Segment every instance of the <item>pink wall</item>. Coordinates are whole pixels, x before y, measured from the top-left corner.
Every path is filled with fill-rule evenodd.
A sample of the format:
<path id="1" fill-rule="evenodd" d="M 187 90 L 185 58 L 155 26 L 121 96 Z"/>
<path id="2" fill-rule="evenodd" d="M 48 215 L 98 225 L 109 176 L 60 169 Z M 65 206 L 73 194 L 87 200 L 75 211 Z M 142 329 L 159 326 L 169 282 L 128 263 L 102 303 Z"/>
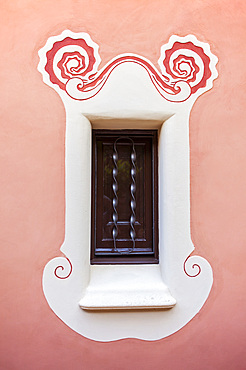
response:
<path id="1" fill-rule="evenodd" d="M 246 252 L 246 166 L 245 81 L 246 3 L 242 0 L 192 0 L 151 0 L 86 1 L 78 0 L 13 0 L 1 3 L 0 21 L 1 49 L 0 73 L 1 77 L 1 128 L 0 132 L 1 158 L 1 227 L 1 326 L 0 369 L 86 369 L 101 370 L 142 369 L 246 369 L 244 349 L 246 337 L 244 284 Z M 53 314 L 43 295 L 41 285 L 42 271 L 48 260 L 60 254 L 59 249 L 64 237 L 64 151 L 65 117 L 63 105 L 56 92 L 44 84 L 36 68 L 38 63 L 38 51 L 45 43 L 49 36 L 58 34 L 67 28 L 75 32 L 86 31 L 100 46 L 100 54 L 104 64 L 118 53 L 133 52 L 145 56 L 153 62 L 158 60 L 161 45 L 167 42 L 172 34 L 185 35 L 192 32 L 199 40 L 210 43 L 213 53 L 219 57 L 219 79 L 215 81 L 214 88 L 198 99 L 192 111 L 190 123 L 191 158 L 191 206 L 192 236 L 197 253 L 205 257 L 211 263 L 214 273 L 214 285 L 208 300 L 200 312 L 190 323 L 177 333 L 160 341 L 151 342 L 129 339 L 108 343 L 95 342 L 82 337 L 71 330 Z"/>

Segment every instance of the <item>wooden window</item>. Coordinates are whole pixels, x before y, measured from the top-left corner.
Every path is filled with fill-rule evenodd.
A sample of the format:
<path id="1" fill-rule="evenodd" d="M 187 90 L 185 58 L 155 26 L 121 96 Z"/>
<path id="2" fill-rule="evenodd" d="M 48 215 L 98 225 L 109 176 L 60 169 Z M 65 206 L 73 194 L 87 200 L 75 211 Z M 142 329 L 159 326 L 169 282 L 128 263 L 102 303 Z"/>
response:
<path id="1" fill-rule="evenodd" d="M 91 260 L 92 264 L 158 263 L 158 201 L 157 130 L 93 130 L 92 181 L 92 227 Z"/>

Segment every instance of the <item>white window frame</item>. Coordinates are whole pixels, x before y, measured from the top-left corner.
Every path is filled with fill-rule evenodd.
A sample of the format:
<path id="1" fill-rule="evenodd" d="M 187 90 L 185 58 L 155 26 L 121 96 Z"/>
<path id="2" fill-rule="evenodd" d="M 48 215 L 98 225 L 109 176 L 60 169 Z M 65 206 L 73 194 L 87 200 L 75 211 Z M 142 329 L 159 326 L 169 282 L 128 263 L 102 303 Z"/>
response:
<path id="1" fill-rule="evenodd" d="M 80 79 L 72 78 L 67 82 L 65 90 L 60 88 L 50 77 L 45 67 L 47 62 L 46 54 L 56 42 L 62 41 L 65 37 L 83 38 L 92 44 L 90 37 L 85 33 L 75 34 L 70 31 L 64 31 L 61 35 L 49 38 L 45 47 L 40 50 L 40 58 L 39 71 L 43 74 L 44 82 L 55 89 L 63 101 L 66 111 L 66 198 L 65 239 L 61 249 L 65 257 L 55 257 L 45 267 L 43 277 L 43 288 L 45 296 L 52 310 L 71 328 L 82 335 L 95 340 L 107 341 L 130 337 L 152 340 L 160 339 L 177 331 L 193 318 L 207 300 L 213 281 L 211 265 L 203 258 L 198 256 L 190 256 L 194 249 L 190 234 L 190 182 L 189 159 L 189 117 L 191 109 L 198 96 L 211 88 L 213 79 L 217 77 L 215 66 L 217 58 L 211 54 L 208 44 L 198 42 L 194 36 L 190 35 L 183 38 L 172 36 L 168 44 L 163 48 L 163 53 L 177 41 L 192 43 L 205 50 L 210 59 L 211 76 L 207 83 L 192 95 L 188 96 L 191 87 L 185 81 L 176 85 L 189 97 L 181 101 L 179 96 L 172 95 L 172 101 L 168 101 L 169 92 L 164 92 L 161 96 L 141 64 L 128 62 L 119 65 L 111 73 L 102 89 L 92 99 L 80 100 L 81 92 L 77 87 L 82 84 Z M 159 128 L 159 265 L 90 265 L 91 205 L 91 128 L 130 129 Z M 62 52 L 58 52 L 55 58 L 58 60 Z M 60 73 L 54 64 L 54 72 Z M 184 55 L 189 54 L 186 48 Z"/>

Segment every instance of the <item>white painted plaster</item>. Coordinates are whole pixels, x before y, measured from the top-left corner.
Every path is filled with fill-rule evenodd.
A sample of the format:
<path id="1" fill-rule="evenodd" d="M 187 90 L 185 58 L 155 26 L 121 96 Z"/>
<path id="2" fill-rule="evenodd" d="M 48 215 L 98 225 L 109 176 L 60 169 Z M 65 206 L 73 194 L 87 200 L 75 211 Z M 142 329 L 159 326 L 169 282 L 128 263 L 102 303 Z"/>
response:
<path id="1" fill-rule="evenodd" d="M 208 262 L 202 257 L 192 256 L 185 262 L 194 249 L 190 235 L 190 183 L 189 160 L 189 119 L 190 111 L 195 99 L 202 93 L 198 91 L 187 100 L 181 103 L 170 102 L 164 99 L 153 85 L 145 69 L 140 65 L 133 63 L 123 63 L 113 70 L 102 90 L 91 99 L 83 101 L 72 100 L 66 92 L 53 85 L 44 69 L 46 48 L 40 51 L 41 62 L 39 68 L 46 83 L 55 88 L 61 97 L 66 109 L 66 199 L 65 241 L 60 249 L 72 264 L 72 271 L 70 275 L 70 264 L 65 257 L 53 258 L 45 267 L 43 277 L 43 290 L 48 303 L 57 316 L 75 331 L 91 339 L 102 341 L 110 341 L 130 337 L 148 340 L 156 340 L 172 334 L 181 328 L 197 314 L 207 299 L 213 282 L 212 270 Z M 159 265 L 104 266 L 90 265 L 91 175 L 91 126 L 103 128 L 159 128 L 159 241 L 160 261 Z M 170 309 L 155 310 L 151 308 L 174 307 Z M 212 82 L 202 92 L 212 88 Z M 211 55 L 214 65 L 217 59 Z M 138 311 L 131 308 L 143 308 Z M 213 70 L 213 78 L 217 76 Z M 110 311 L 105 308 L 115 309 Z M 54 270 L 59 277 L 55 276 Z"/>
<path id="2" fill-rule="evenodd" d="M 176 304 L 176 300 L 171 296 L 167 287 L 164 283 L 161 276 L 160 265 L 101 265 L 92 265 L 90 273 L 90 281 L 82 298 L 79 303 L 82 308 L 91 310 L 96 309 L 139 309 L 162 308 L 171 308 Z"/>

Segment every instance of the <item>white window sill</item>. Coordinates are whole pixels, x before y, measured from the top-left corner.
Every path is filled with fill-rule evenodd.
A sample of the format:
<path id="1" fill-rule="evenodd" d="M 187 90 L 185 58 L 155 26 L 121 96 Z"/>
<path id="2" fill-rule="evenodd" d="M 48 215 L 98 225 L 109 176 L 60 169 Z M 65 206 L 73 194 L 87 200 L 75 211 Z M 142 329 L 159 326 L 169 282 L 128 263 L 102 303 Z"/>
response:
<path id="1" fill-rule="evenodd" d="M 91 271 L 90 282 L 85 291 L 85 293 L 79 303 L 80 307 L 86 310 L 129 309 L 138 309 L 171 308 L 176 304 L 176 300 L 172 297 L 168 289 L 161 279 L 160 265 L 99 265 L 95 266 L 91 266 Z"/>

